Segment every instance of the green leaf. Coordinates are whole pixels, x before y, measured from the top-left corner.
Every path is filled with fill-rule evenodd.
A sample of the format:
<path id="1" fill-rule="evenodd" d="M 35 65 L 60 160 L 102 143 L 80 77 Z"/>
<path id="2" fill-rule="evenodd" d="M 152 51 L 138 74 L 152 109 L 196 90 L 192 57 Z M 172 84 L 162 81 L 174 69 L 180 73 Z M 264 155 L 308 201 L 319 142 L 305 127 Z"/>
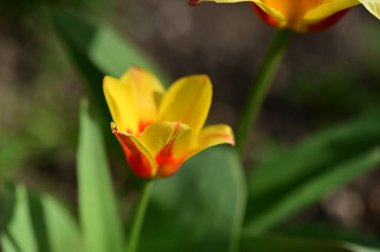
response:
<path id="1" fill-rule="evenodd" d="M 158 75 L 165 84 L 168 84 L 168 80 L 161 69 L 140 49 L 125 37 L 123 37 L 113 29 L 107 26 L 96 23 L 84 18 L 80 15 L 60 9 L 52 9 L 52 13 L 53 23 L 59 36 L 72 60 L 86 80 L 87 86 L 94 104 L 108 117 L 109 115 L 103 94 L 102 85 L 102 80 L 105 75 L 111 75 L 115 77 L 120 77 L 130 66 L 137 65 L 149 69 Z"/>
<path id="2" fill-rule="evenodd" d="M 6 184 L 4 190 L 4 198 L 1 204 L 8 209 L 3 209 L 4 215 L 12 219 L 6 219 L 8 223 L 6 223 L 2 236 L 2 247 L 5 252 L 21 251 L 36 252 L 38 251 L 38 247 L 37 240 L 34 233 L 34 229 L 29 210 L 28 194 L 25 187 L 15 187 L 9 184 Z M 8 206 L 13 206 L 9 208 Z"/>
<path id="3" fill-rule="evenodd" d="M 355 157 L 339 165 L 331 167 L 331 171 L 327 172 L 308 181 L 283 197 L 279 199 L 277 203 L 272 205 L 272 207 L 262 214 L 251 220 L 246 228 L 246 232 L 259 233 L 267 230 L 308 205 L 317 201 L 320 197 L 324 196 L 329 192 L 338 187 L 348 182 L 362 174 L 376 167 L 377 164 L 380 164 L 380 148 L 378 148 L 373 151 L 366 153 L 358 157 Z"/>
<path id="4" fill-rule="evenodd" d="M 98 24 L 82 17 L 84 16 L 60 9 L 54 9 L 52 12 L 54 23 L 61 38 L 69 47 L 73 47 L 91 62 L 98 69 L 103 72 L 117 77 L 123 74 L 125 70 L 133 65 L 137 65 L 151 70 L 160 75 L 163 80 L 165 76 L 159 66 L 131 41 L 125 37 L 123 37 L 117 32 L 109 26 Z"/>
<path id="5" fill-rule="evenodd" d="M 297 236 L 308 237 L 315 239 L 332 240 L 336 240 L 345 241 L 352 244 L 359 244 L 363 246 L 380 248 L 380 242 L 377 238 L 375 234 L 371 234 L 370 232 L 365 232 L 362 230 L 357 230 L 349 228 L 344 228 L 338 225 L 332 225 L 328 223 L 318 222 L 313 222 L 301 223 L 297 222 L 290 226 L 291 227 L 282 228 L 281 232 L 287 235 Z"/>
<path id="6" fill-rule="evenodd" d="M 234 150 L 225 146 L 219 146 L 201 153 L 185 163 L 178 173 L 168 179 L 157 181 L 153 189 L 151 203 L 148 209 L 139 247 L 139 251 L 163 251 L 168 252 L 173 251 L 217 251 L 221 252 L 228 251 L 235 251 L 237 239 L 240 235 L 240 231 L 245 205 L 245 185 L 240 162 Z"/>
<path id="7" fill-rule="evenodd" d="M 87 103 L 82 101 L 80 121 L 80 131 L 79 144 L 77 156 L 78 182 L 79 190 L 79 205 L 81 225 L 83 232 L 85 246 L 87 252 L 107 252 L 111 251 L 116 252 L 123 251 L 123 245 L 121 221 L 118 214 L 115 197 L 112 186 L 102 137 L 100 129 L 95 121 L 90 115 Z"/>
<path id="8" fill-rule="evenodd" d="M 360 246 L 353 244 L 343 242 L 335 241 L 336 242 L 317 239 L 313 239 L 301 237 L 293 236 L 287 236 L 275 234 L 268 234 L 270 235 L 254 236 L 244 237 L 241 242 L 241 252 L 261 251 L 270 252 L 306 252 L 304 251 L 311 252 L 379 252 L 379 250 Z"/>
<path id="9" fill-rule="evenodd" d="M 146 68 L 157 74 L 163 84 L 167 86 L 169 82 L 167 77 L 159 66 L 130 40 L 126 37 L 121 35 L 116 31 L 108 26 L 94 22 L 89 19 L 83 17 L 83 13 L 81 14 L 56 8 L 51 10 L 51 14 L 54 26 L 60 39 L 73 63 L 78 69 L 80 74 L 84 77 L 91 103 L 101 114 L 99 121 L 104 122 L 111 122 L 111 117 L 104 96 L 102 86 L 103 79 L 105 75 L 111 75 L 117 78 L 130 67 L 136 65 Z M 119 145 L 111 133 L 106 135 L 106 141 L 109 146 L 115 149 L 115 154 L 119 157 L 124 156 Z M 109 127 L 102 127 L 105 131 L 110 132 Z"/>
<path id="10" fill-rule="evenodd" d="M 279 224 L 287 218 L 326 195 L 330 191 L 351 181 L 357 177 L 374 168 L 380 163 L 379 145 L 380 147 L 380 121 L 379 110 L 348 123 L 325 131 L 307 140 L 296 147 L 258 168 L 249 178 L 249 188 L 248 223 L 247 232 L 257 233 L 265 231 Z"/>
<path id="11" fill-rule="evenodd" d="M 380 252 L 380 249 L 376 248 L 374 248 L 364 247 L 359 245 L 347 243 L 346 245 L 345 243 L 345 247 L 349 248 L 351 251 L 356 252 Z"/>
<path id="12" fill-rule="evenodd" d="M 79 252 L 83 251 L 78 227 L 74 220 L 56 200 L 46 195 L 41 195 L 26 189 L 25 187 L 18 185 L 7 184 L 4 189 L 4 196 L 2 201 L 4 218 L 6 222 L 3 229 L 1 241 L 4 252 L 22 251 L 23 252 L 45 252 L 61 252 L 68 251 Z"/>

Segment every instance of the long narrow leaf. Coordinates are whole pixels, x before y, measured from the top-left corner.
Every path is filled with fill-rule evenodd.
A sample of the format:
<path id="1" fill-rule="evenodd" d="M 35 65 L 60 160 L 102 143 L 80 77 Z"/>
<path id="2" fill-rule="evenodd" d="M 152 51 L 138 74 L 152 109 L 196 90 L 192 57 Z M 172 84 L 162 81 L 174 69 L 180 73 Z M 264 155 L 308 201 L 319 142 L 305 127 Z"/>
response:
<path id="1" fill-rule="evenodd" d="M 246 232 L 255 234 L 266 231 L 295 213 L 306 206 L 317 201 L 318 199 L 334 189 L 350 181 L 360 175 L 376 167 L 376 165 L 380 164 L 380 148 L 375 148 L 374 150 L 369 152 L 352 158 L 343 163 L 331 168 L 331 171 L 325 173 L 305 183 L 281 199 L 264 213 L 251 220 L 247 226 Z"/>
<path id="2" fill-rule="evenodd" d="M 272 193 L 274 191 L 284 191 L 289 190 L 300 181 L 304 180 L 323 170 L 329 170 L 331 165 L 337 164 L 348 157 L 372 148 L 380 143 L 380 133 L 378 129 L 380 128 L 380 110 L 376 110 L 372 112 L 356 119 L 328 129 L 322 132 L 308 138 L 304 141 L 290 150 L 275 157 L 254 170 L 251 174 L 249 180 L 249 191 L 250 197 L 258 197 L 261 195 Z"/>
<path id="3" fill-rule="evenodd" d="M 100 129 L 95 121 L 90 115 L 87 103 L 82 101 L 80 121 L 80 133 L 77 160 L 79 191 L 79 202 L 81 226 L 82 226 L 86 251 L 91 252 L 110 252 L 108 251 L 118 252 L 122 251 L 123 244 L 121 223 L 117 213 L 116 201 L 112 186 L 102 137 Z"/>
<path id="4" fill-rule="evenodd" d="M 43 251 L 54 252 L 64 252 L 66 251 L 79 252 L 83 251 L 81 236 L 77 225 L 73 219 L 67 212 L 64 207 L 55 200 L 49 196 L 35 193 L 20 185 L 15 185 L 8 183 L 4 191 L 4 196 L 1 202 L 3 206 L 2 216 L 6 222 L 2 229 L 1 243 L 4 252 L 39 252 Z"/>
<path id="5" fill-rule="evenodd" d="M 16 187 L 11 184 L 7 184 L 4 190 L 6 197 L 5 195 L 2 201 L 2 204 L 5 208 L 8 205 L 12 204 L 13 208 L 3 209 L 5 216 L 12 219 L 8 219 L 4 231 L 1 242 L 4 252 L 23 251 L 34 252 L 38 252 L 38 248 L 37 239 L 35 235 L 33 225 L 30 214 L 29 209 L 29 204 L 27 192 L 26 188 L 22 187 Z"/>
<path id="6" fill-rule="evenodd" d="M 260 232 L 274 226 L 308 205 L 313 203 L 332 189 L 351 181 L 356 177 L 376 167 L 376 150 L 380 145 L 380 110 L 375 110 L 354 120 L 326 130 L 309 138 L 294 148 L 274 157 L 274 158 L 255 169 L 248 179 L 249 197 L 246 219 L 252 229 Z M 323 188 L 318 188 L 318 183 L 324 184 Z M 252 223 L 256 223 L 254 229 Z"/>
<path id="7" fill-rule="evenodd" d="M 125 37 L 123 37 L 111 27 L 93 22 L 77 13 L 59 9 L 51 9 L 53 22 L 58 34 L 72 61 L 77 67 L 83 77 L 84 77 L 94 105 L 107 117 L 109 116 L 103 95 L 102 86 L 102 80 L 105 75 L 121 76 L 130 66 L 137 65 L 149 69 L 158 74 L 165 84 L 168 84 L 167 78 L 161 69 L 140 49 Z"/>

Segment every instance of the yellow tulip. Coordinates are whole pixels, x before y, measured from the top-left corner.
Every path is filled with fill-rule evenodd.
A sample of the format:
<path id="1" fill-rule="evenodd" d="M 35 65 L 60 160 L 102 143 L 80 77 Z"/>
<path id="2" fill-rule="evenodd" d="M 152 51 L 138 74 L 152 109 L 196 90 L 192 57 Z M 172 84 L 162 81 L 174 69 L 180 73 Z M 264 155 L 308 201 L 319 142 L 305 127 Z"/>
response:
<path id="1" fill-rule="evenodd" d="M 226 143 L 234 145 L 234 137 L 230 127 L 223 124 L 203 127 L 211 105 L 212 95 L 212 84 L 207 75 L 193 75 L 179 79 L 166 91 L 157 77 L 148 71 L 137 67 L 132 67 L 119 79 L 108 76 L 104 77 L 103 86 L 104 94 L 114 122 L 111 126 L 113 132 L 119 141 L 130 165 L 135 174 L 143 178 L 168 177 L 175 173 L 186 160 L 203 150 L 212 146 Z"/>
<path id="2" fill-rule="evenodd" d="M 273 26 L 280 28 L 290 29 L 299 32 L 309 32 L 321 30 L 335 24 L 346 12 L 350 8 L 357 5 L 362 4 L 375 16 L 380 20 L 380 0 L 191 0 L 188 2 L 192 5 L 198 5 L 199 3 L 208 1 L 222 3 L 251 2 L 255 10 L 264 21 Z"/>

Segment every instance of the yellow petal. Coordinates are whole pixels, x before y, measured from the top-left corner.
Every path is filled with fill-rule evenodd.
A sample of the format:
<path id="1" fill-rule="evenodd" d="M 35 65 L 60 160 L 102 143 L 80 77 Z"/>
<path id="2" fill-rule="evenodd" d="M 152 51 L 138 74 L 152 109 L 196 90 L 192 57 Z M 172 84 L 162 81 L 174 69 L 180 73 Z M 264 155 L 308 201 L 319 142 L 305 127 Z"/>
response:
<path id="1" fill-rule="evenodd" d="M 157 176 L 162 177 L 166 177 L 172 175 L 191 154 L 195 150 L 198 148 L 198 144 L 196 136 L 191 128 L 188 126 L 179 122 L 158 122 L 160 123 L 155 123 L 147 127 L 140 137 L 141 140 L 147 147 L 152 156 L 154 156 L 157 164 Z"/>
<path id="2" fill-rule="evenodd" d="M 276 6 L 273 6 L 269 4 L 271 3 L 266 3 L 266 1 L 251 1 L 257 4 L 260 8 L 270 16 L 274 18 L 278 23 L 278 27 L 284 27 L 287 25 L 288 21 L 286 18 L 285 13 L 281 12 L 281 9 L 277 9 Z"/>
<path id="3" fill-rule="evenodd" d="M 127 86 L 129 94 L 129 99 L 131 99 L 131 102 L 134 107 L 135 112 L 138 118 L 139 131 L 143 131 L 144 126 L 156 121 L 158 113 L 158 106 L 160 102 L 165 91 L 160 81 L 155 75 L 148 71 L 144 69 L 136 67 L 131 67 L 121 78 L 121 82 Z"/>
<path id="4" fill-rule="evenodd" d="M 138 120 L 127 85 L 124 84 L 119 80 L 109 76 L 106 76 L 103 81 L 103 89 L 105 97 L 113 119 L 116 125 L 117 129 L 121 132 L 128 132 L 126 131 L 136 132 L 138 123 Z"/>
<path id="5" fill-rule="evenodd" d="M 198 149 L 193 155 L 207 148 L 217 145 L 222 144 L 226 144 L 235 145 L 235 141 L 234 137 L 233 132 L 230 126 L 223 124 L 219 124 L 217 125 L 213 125 L 203 128 L 198 137 L 199 148 Z"/>
<path id="6" fill-rule="evenodd" d="M 379 19 L 380 19 L 380 1 L 378 0 L 359 0 L 365 7 L 368 11 L 370 11 L 373 15 Z"/>
<path id="7" fill-rule="evenodd" d="M 342 10 L 358 4 L 358 0 L 280 0 L 251 0 L 258 5 L 269 15 L 276 19 L 279 23 L 279 27 L 286 27 L 298 31 L 304 31 L 306 26 L 313 23 L 318 22 Z"/>
<path id="8" fill-rule="evenodd" d="M 212 95 L 212 85 L 210 79 L 205 75 L 194 75 L 179 79 L 172 85 L 164 97 L 160 106 L 159 113 L 159 121 L 170 121 L 172 122 L 179 121 L 191 127 L 196 135 L 200 131 L 204 124 L 208 114 L 211 105 Z"/>
<path id="9" fill-rule="evenodd" d="M 130 166 L 137 176 L 149 179 L 155 176 L 157 169 L 155 162 L 149 151 L 145 145 L 138 138 L 131 134 L 118 132 L 113 124 L 111 124 L 113 134 L 116 136 L 123 148 L 125 155 Z"/>
<path id="10" fill-rule="evenodd" d="M 320 0 L 321 3 L 308 10 L 303 18 L 305 22 L 309 23 L 313 23 L 326 18 L 340 11 L 354 6 L 359 4 L 359 0 Z"/>
<path id="11" fill-rule="evenodd" d="M 160 122 L 149 125 L 141 135 L 140 139 L 145 145 L 149 151 L 153 156 L 157 155 L 162 149 L 164 147 L 168 145 L 172 145 L 172 155 L 177 157 L 181 157 L 196 149 L 198 146 L 197 138 L 192 129 L 188 126 L 182 123 L 178 122 Z"/>

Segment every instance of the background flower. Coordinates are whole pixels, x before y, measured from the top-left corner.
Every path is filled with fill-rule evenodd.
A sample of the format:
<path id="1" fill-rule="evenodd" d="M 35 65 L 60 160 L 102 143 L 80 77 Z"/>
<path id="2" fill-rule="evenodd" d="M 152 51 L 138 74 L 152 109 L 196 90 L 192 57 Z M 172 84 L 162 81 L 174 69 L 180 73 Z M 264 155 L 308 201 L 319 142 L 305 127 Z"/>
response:
<path id="1" fill-rule="evenodd" d="M 375 16 L 380 19 L 380 1 L 374 0 L 190 0 L 190 4 L 197 5 L 202 2 L 210 1 L 220 3 L 252 2 L 253 7 L 262 19 L 269 24 L 276 27 L 290 29 L 299 32 L 306 32 L 315 31 L 327 28 L 335 23 L 346 13 L 347 9 L 357 5 L 362 4 Z"/>

